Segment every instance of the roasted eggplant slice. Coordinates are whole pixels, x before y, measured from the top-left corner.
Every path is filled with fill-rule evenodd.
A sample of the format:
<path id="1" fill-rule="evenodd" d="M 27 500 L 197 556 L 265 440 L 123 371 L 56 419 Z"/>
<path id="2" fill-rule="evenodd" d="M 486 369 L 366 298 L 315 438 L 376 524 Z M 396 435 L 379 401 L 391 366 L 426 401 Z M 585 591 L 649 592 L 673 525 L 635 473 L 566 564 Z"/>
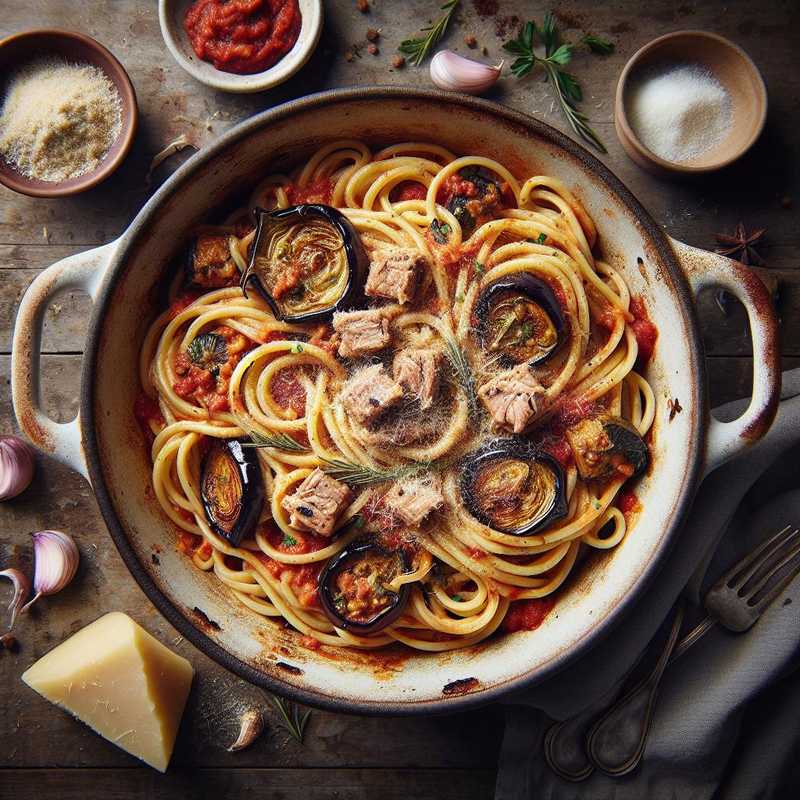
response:
<path id="1" fill-rule="evenodd" d="M 646 443 L 635 428 L 628 421 L 615 417 L 596 417 L 582 420 L 567 429 L 566 436 L 574 455 L 577 469 L 583 479 L 598 479 L 616 477 L 636 477 L 645 471 L 649 462 L 649 451 Z"/>
<path id="2" fill-rule="evenodd" d="M 244 292 L 252 281 L 279 319 L 290 322 L 305 322 L 329 319 L 335 311 L 355 307 L 363 302 L 363 288 L 369 261 L 356 231 L 347 218 L 336 209 L 325 205 L 307 204 L 276 211 L 256 209 L 257 231 L 249 265 L 240 282 Z"/>
<path id="3" fill-rule="evenodd" d="M 564 337 L 565 325 L 563 313 L 554 293 L 545 282 L 529 274 L 521 274 L 492 283 L 481 295 L 476 306 L 476 313 L 478 320 L 478 335 L 482 346 L 489 355 L 500 356 L 501 361 L 508 366 L 525 362 L 533 365 L 543 361 L 555 352 Z"/>
<path id="4" fill-rule="evenodd" d="M 230 251 L 229 239 L 228 235 L 201 234 L 195 240 L 189 252 L 188 264 L 189 284 L 207 289 L 220 288 L 235 285 L 239 273 Z"/>
<path id="5" fill-rule="evenodd" d="M 458 174 L 460 182 L 460 188 L 458 193 L 453 194 L 447 204 L 447 208 L 457 219 L 461 227 L 464 236 L 469 237 L 477 226 L 490 217 L 502 206 L 502 188 L 493 174 L 487 169 L 476 166 L 470 166 L 462 169 Z"/>
<path id="6" fill-rule="evenodd" d="M 479 521 L 496 530 L 513 535 L 531 535 L 567 514 L 565 477 L 562 467 L 552 456 L 539 450 L 528 442 L 517 439 L 507 438 L 493 441 L 464 461 L 461 482 L 461 494 L 467 508 Z"/>
<path id="7" fill-rule="evenodd" d="M 192 340 L 187 349 L 190 360 L 198 367 L 214 372 L 227 362 L 229 357 L 225 338 L 219 334 L 211 333 L 200 334 Z"/>
<path id="8" fill-rule="evenodd" d="M 236 546 L 253 532 L 260 515 L 264 498 L 264 484 L 255 449 L 245 449 L 238 440 L 214 439 L 203 460 L 201 475 L 201 495 L 207 520 L 215 532 Z"/>
<path id="9" fill-rule="evenodd" d="M 408 584 L 404 584 L 397 593 L 386 587 L 398 576 L 409 569 L 403 552 L 387 550 L 369 540 L 360 540 L 346 548 L 326 566 L 319 578 L 319 592 L 322 606 L 326 614 L 334 625 L 357 634 L 370 634 L 378 632 L 396 620 L 400 616 L 407 601 L 410 589 Z"/>

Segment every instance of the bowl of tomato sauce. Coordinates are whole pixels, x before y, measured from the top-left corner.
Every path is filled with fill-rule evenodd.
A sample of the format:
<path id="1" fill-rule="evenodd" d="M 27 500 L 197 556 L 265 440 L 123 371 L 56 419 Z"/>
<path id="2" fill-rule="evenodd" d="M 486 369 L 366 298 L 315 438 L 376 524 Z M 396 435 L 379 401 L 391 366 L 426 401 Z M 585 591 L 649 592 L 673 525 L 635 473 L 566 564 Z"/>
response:
<path id="1" fill-rule="evenodd" d="M 179 65 L 197 80 L 213 88 L 225 91 L 243 93 L 266 90 L 286 80 L 304 65 L 317 45 L 321 31 L 323 14 L 321 0 L 159 0 L 159 18 L 162 35 L 169 50 Z"/>

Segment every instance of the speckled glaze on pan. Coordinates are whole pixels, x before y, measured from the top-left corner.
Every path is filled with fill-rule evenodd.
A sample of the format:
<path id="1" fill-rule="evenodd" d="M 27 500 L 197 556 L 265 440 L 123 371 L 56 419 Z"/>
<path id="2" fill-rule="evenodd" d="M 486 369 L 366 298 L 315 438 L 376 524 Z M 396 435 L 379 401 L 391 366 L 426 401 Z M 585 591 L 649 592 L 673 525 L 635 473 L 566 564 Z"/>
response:
<path id="1" fill-rule="evenodd" d="M 185 637 L 214 659 L 249 681 L 308 704 L 339 711 L 373 714 L 412 714 L 461 710 L 539 682 L 583 654 L 620 621 L 657 572 L 702 476 L 764 434 L 774 416 L 779 392 L 776 322 L 765 288 L 741 265 L 670 240 L 614 175 L 578 144 L 539 121 L 486 101 L 416 89 L 374 87 L 323 93 L 277 107 L 241 124 L 182 166 L 155 194 L 122 237 L 109 245 L 55 264 L 36 281 L 21 304 L 14 344 L 12 379 L 15 409 L 22 427 L 38 446 L 83 473 L 92 483 L 109 530 L 127 565 L 150 599 Z M 497 637 L 468 649 L 444 654 L 424 654 L 398 649 L 369 654 L 328 648 L 322 653 L 302 648 L 297 633 L 267 622 L 233 600 L 221 584 L 195 568 L 174 547 L 174 531 L 151 495 L 149 458 L 130 410 L 138 386 L 137 360 L 154 288 L 186 242 L 180 234 L 253 184 L 272 162 L 300 161 L 322 141 L 353 137 L 377 144 L 414 139 L 436 141 L 456 151 L 492 155 L 520 174 L 548 173 L 560 177 L 578 195 L 597 224 L 604 257 L 623 271 L 634 293 L 643 295 L 661 335 L 647 375 L 658 396 L 652 466 L 636 489 L 645 510 L 630 534 L 613 552 L 598 555 L 577 571 L 543 625 L 536 631 Z M 725 286 L 745 303 L 750 317 L 755 357 L 753 400 L 743 418 L 725 425 L 710 419 L 705 392 L 706 377 L 692 295 L 711 284 Z M 80 418 L 66 425 L 53 424 L 38 408 L 38 335 L 47 298 L 66 285 L 84 287 L 96 302 L 83 365 Z M 670 416 L 666 399 L 678 398 L 684 411 Z"/>

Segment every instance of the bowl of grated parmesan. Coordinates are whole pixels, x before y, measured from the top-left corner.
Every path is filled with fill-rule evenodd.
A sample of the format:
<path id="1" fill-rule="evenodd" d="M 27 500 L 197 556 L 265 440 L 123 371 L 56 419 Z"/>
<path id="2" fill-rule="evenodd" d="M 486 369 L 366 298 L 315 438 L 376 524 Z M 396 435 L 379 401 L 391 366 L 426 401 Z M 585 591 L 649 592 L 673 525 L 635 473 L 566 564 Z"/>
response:
<path id="1" fill-rule="evenodd" d="M 107 49 L 91 38 L 78 33 L 59 30 L 35 30 L 12 35 L 0 42 L 0 183 L 15 191 L 38 197 L 57 197 L 75 194 L 93 187 L 109 176 L 122 162 L 130 149 L 136 129 L 138 113 L 134 88 L 122 65 Z"/>

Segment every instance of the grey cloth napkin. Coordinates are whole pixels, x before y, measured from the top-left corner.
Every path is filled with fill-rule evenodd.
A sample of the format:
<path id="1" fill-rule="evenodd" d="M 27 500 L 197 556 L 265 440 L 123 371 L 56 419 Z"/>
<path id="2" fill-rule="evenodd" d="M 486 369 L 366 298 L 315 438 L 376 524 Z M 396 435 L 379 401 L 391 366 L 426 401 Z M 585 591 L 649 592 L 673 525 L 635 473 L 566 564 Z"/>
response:
<path id="1" fill-rule="evenodd" d="M 629 800 L 643 800 L 783 797 L 775 791 L 800 774 L 787 777 L 786 767 L 798 763 L 800 748 L 800 672 L 792 674 L 800 659 L 800 579 L 793 582 L 750 632 L 738 636 L 719 629 L 712 630 L 687 655 L 667 670 L 643 762 L 635 773 L 615 780 L 596 772 L 586 781 L 575 784 L 562 780 L 549 769 L 542 755 L 542 737 L 554 720 L 565 719 L 601 701 L 631 669 L 682 592 L 696 604 L 719 575 L 759 541 L 789 524 L 800 525 L 800 473 L 797 467 L 800 450 L 800 368 L 783 374 L 782 400 L 775 422 L 767 435 L 744 455 L 713 472 L 703 483 L 673 552 L 641 601 L 609 635 L 578 662 L 537 687 L 508 700 L 506 729 L 500 757 L 495 800 Z M 747 403 L 737 401 L 714 411 L 720 419 L 735 419 Z M 758 725 L 759 736 L 739 736 L 743 726 Z M 758 715 L 772 703 L 774 713 L 764 720 Z M 703 579 L 703 566 L 711 561 Z"/>

